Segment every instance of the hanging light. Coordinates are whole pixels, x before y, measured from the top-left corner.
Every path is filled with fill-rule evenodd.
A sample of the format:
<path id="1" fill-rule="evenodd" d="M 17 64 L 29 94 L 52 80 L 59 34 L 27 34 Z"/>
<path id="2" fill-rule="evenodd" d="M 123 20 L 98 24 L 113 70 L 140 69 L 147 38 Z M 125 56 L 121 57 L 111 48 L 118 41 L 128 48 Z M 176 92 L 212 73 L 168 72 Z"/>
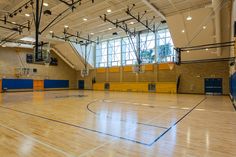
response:
<path id="1" fill-rule="evenodd" d="M 187 21 L 191 21 L 192 20 L 192 16 L 190 14 L 190 8 L 188 14 L 188 15 L 186 19 Z"/>
<path id="2" fill-rule="evenodd" d="M 47 3 L 43 3 L 43 6 L 48 7 L 50 5 Z"/>
<path id="3" fill-rule="evenodd" d="M 189 14 L 188 17 L 186 19 L 187 21 L 191 21 L 192 19 L 192 18 Z"/>

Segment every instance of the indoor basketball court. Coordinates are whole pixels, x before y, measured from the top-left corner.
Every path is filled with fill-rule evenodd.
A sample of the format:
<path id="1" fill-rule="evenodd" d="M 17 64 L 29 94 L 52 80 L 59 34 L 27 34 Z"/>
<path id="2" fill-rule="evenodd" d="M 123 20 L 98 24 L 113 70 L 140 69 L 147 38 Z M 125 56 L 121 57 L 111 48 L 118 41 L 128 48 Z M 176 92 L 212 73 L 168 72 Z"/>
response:
<path id="1" fill-rule="evenodd" d="M 7 157 L 151 157 L 236 157 L 236 66 L 235 62 L 236 0 L 187 0 L 183 1 L 171 0 L 20 0 L 0 0 L 0 7 L 0 156 Z"/>

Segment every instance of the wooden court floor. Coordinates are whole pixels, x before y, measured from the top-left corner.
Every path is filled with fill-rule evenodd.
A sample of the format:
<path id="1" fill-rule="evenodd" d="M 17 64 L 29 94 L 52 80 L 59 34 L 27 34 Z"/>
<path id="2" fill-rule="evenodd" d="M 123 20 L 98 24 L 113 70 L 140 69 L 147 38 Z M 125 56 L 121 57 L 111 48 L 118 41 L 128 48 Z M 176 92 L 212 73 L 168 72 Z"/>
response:
<path id="1" fill-rule="evenodd" d="M 0 94 L 0 156 L 3 157 L 236 157 L 236 114 L 228 96 L 183 95 L 146 93 L 107 92 L 91 91 L 49 91 L 47 92 L 32 92 L 6 93 Z"/>

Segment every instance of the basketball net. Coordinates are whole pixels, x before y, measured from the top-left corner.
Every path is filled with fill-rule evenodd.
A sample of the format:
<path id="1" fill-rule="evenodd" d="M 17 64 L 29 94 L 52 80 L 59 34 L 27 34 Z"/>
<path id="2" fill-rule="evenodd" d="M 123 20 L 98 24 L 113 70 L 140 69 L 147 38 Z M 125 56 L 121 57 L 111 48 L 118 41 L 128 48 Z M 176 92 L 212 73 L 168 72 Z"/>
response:
<path id="1" fill-rule="evenodd" d="M 82 69 L 81 72 L 81 77 L 83 77 L 84 79 L 84 77 L 89 75 L 89 69 Z"/>
<path id="2" fill-rule="evenodd" d="M 51 63 L 46 62 L 44 63 L 46 68 L 48 68 L 50 64 Z"/>
<path id="3" fill-rule="evenodd" d="M 168 63 L 169 69 L 172 70 L 174 69 L 174 63 Z"/>

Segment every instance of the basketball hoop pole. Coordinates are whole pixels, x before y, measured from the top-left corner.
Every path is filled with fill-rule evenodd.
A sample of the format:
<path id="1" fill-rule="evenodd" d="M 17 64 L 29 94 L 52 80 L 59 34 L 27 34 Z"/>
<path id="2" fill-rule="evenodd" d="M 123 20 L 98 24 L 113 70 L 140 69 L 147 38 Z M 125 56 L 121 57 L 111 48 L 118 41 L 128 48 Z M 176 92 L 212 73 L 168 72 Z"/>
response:
<path id="1" fill-rule="evenodd" d="M 40 23 L 38 22 L 40 22 L 39 11 L 39 0 L 36 0 L 36 13 L 35 17 L 36 15 L 35 20 L 35 39 L 36 41 L 35 46 L 35 50 L 36 58 L 38 58 L 39 52 L 39 27 Z"/>

